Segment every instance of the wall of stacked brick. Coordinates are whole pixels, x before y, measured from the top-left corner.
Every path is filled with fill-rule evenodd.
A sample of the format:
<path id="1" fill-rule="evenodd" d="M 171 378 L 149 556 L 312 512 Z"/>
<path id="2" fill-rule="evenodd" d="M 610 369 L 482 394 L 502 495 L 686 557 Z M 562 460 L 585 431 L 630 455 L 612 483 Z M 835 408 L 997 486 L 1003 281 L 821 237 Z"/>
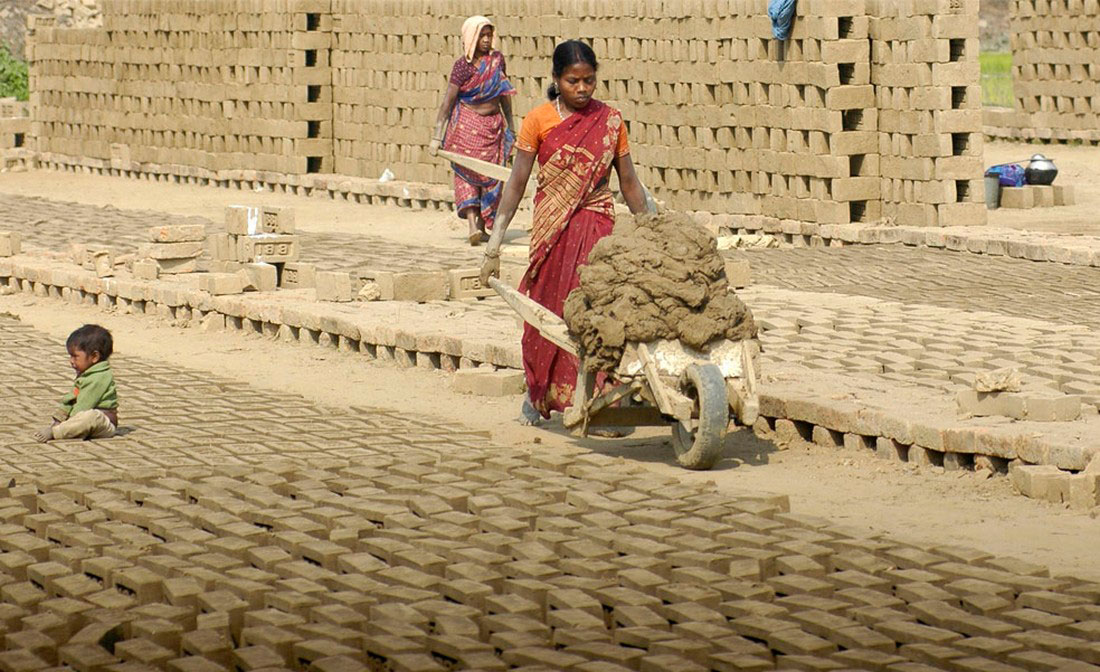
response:
<path id="1" fill-rule="evenodd" d="M 517 120 L 545 98 L 553 46 L 563 36 L 590 39 L 601 61 L 601 98 L 623 110 L 640 176 L 658 197 L 677 209 L 828 224 L 893 220 L 900 224 L 928 226 L 983 223 L 977 0 L 808 0 L 800 2 L 790 41 L 773 40 L 764 0 L 539 1 L 535 0 L 380 0 L 366 4 L 357 0 L 175 0 L 167 14 L 152 0 L 106 0 L 103 30 L 36 29 L 31 46 L 34 130 L 40 152 L 163 165 L 180 164 L 208 171 L 252 169 L 297 174 L 325 172 L 375 179 L 388 169 L 400 180 L 449 185 L 450 167 L 427 155 L 426 146 L 450 68 L 460 52 L 458 29 L 466 15 L 481 12 L 495 18 L 514 85 Z"/>
<path id="2" fill-rule="evenodd" d="M 33 132 L 39 152 L 110 159 L 119 167 L 132 162 L 184 166 L 210 171 L 245 168 L 284 173 L 328 172 L 332 170 L 331 79 L 327 61 L 330 33 L 308 30 L 306 12 L 292 12 L 287 0 L 102 0 L 103 28 L 69 29 L 35 25 L 28 37 Z M 310 63 L 310 54 L 321 60 Z"/>
<path id="3" fill-rule="evenodd" d="M 1010 109 L 990 109 L 985 112 L 986 133 L 995 138 L 1035 139 L 1100 143 L 1100 0 L 1015 0 L 1012 7 L 1011 36 L 1014 107 Z"/>

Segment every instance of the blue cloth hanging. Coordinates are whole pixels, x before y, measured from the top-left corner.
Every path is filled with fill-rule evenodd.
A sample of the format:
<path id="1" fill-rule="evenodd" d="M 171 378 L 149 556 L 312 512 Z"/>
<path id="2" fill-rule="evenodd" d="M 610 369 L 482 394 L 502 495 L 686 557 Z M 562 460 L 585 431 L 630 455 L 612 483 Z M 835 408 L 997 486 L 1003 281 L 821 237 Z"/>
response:
<path id="1" fill-rule="evenodd" d="M 772 22 L 773 32 L 775 38 L 779 40 L 785 40 L 789 37 L 795 14 L 796 4 L 796 0 L 769 0 L 768 7 L 768 14 Z"/>

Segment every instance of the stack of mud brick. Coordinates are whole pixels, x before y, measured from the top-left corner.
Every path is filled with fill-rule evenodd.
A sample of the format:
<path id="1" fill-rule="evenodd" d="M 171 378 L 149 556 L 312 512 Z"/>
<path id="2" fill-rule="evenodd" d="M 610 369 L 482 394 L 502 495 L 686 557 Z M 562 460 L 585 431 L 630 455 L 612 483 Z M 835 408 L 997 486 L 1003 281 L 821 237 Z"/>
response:
<path id="1" fill-rule="evenodd" d="M 627 3 L 593 3 L 567 0 L 556 4 L 489 2 L 484 10 L 495 18 L 510 78 L 519 93 L 513 100 L 517 120 L 545 99 L 553 47 L 563 37 L 589 38 L 600 60 L 600 98 L 622 110 L 628 126 L 633 156 L 643 182 L 661 199 L 676 208 L 836 223 L 876 218 L 880 187 L 877 173 L 874 98 L 871 86 L 865 0 L 800 4 L 792 38 L 785 46 L 774 40 L 766 13 L 752 3 L 660 2 L 651 7 Z M 388 167 L 404 179 L 448 182 L 449 168 L 423 152 L 451 68 L 462 49 L 457 34 L 467 10 L 458 3 L 396 3 L 385 17 L 365 15 L 352 0 L 334 0 L 336 164 L 338 171 L 377 176 Z"/>
<path id="2" fill-rule="evenodd" d="M 1015 108 L 1010 116 L 1015 124 L 1030 131 L 1023 137 L 1100 142 L 1100 4 L 1095 0 L 1015 0 L 1012 7 L 1011 38 Z"/>
<path id="3" fill-rule="evenodd" d="M 273 171 L 296 174 L 331 171 L 331 77 L 328 65 L 329 34 L 322 30 L 319 18 L 328 8 L 322 0 L 243 2 L 236 0 L 101 0 L 105 28 L 85 30 L 37 27 L 27 41 L 32 73 L 33 132 L 39 152 L 107 160 L 125 169 L 128 162 L 190 168 L 196 176 L 227 170 Z"/>
<path id="4" fill-rule="evenodd" d="M 99 278 L 114 276 L 115 258 L 112 250 L 105 247 L 89 246 L 82 244 L 73 244 L 70 249 L 71 257 L 74 263 L 85 270 L 94 272 Z"/>
<path id="5" fill-rule="evenodd" d="M 21 253 L 21 234 L 16 231 L 0 231 L 0 257 L 10 257 Z"/>
<path id="6" fill-rule="evenodd" d="M 31 121 L 28 115 L 28 106 L 26 102 L 21 102 L 9 97 L 0 99 L 0 150 L 19 149 L 24 147 L 31 130 Z"/>
<path id="7" fill-rule="evenodd" d="M 331 0 L 333 45 L 332 53 L 334 164 L 336 173 L 378 178 L 387 168 L 401 180 L 443 183 L 450 178 L 449 166 L 428 156 L 425 150 L 450 66 L 461 50 L 449 33 L 456 34 L 462 19 L 446 10 L 459 10 L 455 3 L 385 2 L 386 11 L 363 11 L 363 5 L 356 0 Z"/>
<path id="8" fill-rule="evenodd" d="M 227 206 L 225 221 L 226 233 L 213 233 L 206 238 L 206 248 L 211 258 L 208 276 L 201 279 L 200 286 L 214 294 L 231 294 L 247 290 L 270 291 L 276 289 L 285 264 L 296 261 L 300 253 L 299 239 L 295 232 L 294 211 L 286 208 L 247 206 Z"/>
<path id="9" fill-rule="evenodd" d="M 135 260 L 133 270 L 136 277 L 155 280 L 158 276 L 198 272 L 199 259 L 203 254 L 206 234 L 204 225 L 195 225 L 171 225 L 151 227 L 148 232 L 149 242 L 140 247 L 138 253 L 139 259 Z"/>
<path id="10" fill-rule="evenodd" d="M 1040 207 L 1075 205 L 1075 191 L 1072 185 L 1026 185 L 1021 187 L 1001 187 L 1000 207 L 1012 209 L 1028 209 Z"/>
<path id="11" fill-rule="evenodd" d="M 37 29 L 30 44 L 35 100 L 33 115 L 38 151 L 143 164 L 182 164 L 215 171 L 242 168 L 290 174 L 317 172 L 376 179 L 389 169 L 400 181 L 450 184 L 451 168 L 425 151 L 450 71 L 461 52 L 460 25 L 471 12 L 492 16 L 517 94 L 513 99 L 516 123 L 546 99 L 554 44 L 567 37 L 589 40 L 601 61 L 598 97 L 622 111 L 642 181 L 670 207 L 760 220 L 772 224 L 874 222 L 884 215 L 924 224 L 972 223 L 979 219 L 980 139 L 977 50 L 970 45 L 977 26 L 977 0 L 835 0 L 799 3 L 791 40 L 776 41 L 762 1 L 676 0 L 625 2 L 487 0 L 475 7 L 458 0 L 361 3 L 355 0 L 275 0 L 271 3 L 181 0 L 168 5 L 150 0 L 105 0 L 105 30 Z"/>
<path id="12" fill-rule="evenodd" d="M 882 178 L 883 215 L 904 226 L 968 226 L 986 223 L 982 163 L 983 147 L 978 58 L 978 0 L 929 0 L 901 3 L 884 0 L 869 0 L 875 14 L 871 32 L 873 51 L 872 75 L 879 111 L 879 159 Z"/>
<path id="13" fill-rule="evenodd" d="M 829 3 L 800 3 L 791 39 L 783 44 L 772 37 L 770 22 L 752 3 L 730 3 L 729 12 L 718 17 L 714 3 L 704 3 L 711 16 L 697 16 L 689 3 L 666 3 L 661 18 L 650 21 L 635 18 L 639 31 L 622 31 L 619 19 L 602 19 L 602 46 L 613 61 L 609 67 L 608 92 L 628 120 L 634 155 L 644 182 L 671 207 L 837 224 L 875 217 L 880 187 L 873 160 L 863 161 L 861 156 L 875 151 L 875 143 L 866 141 L 864 129 L 874 129 L 875 113 L 869 73 L 868 21 L 863 0 Z"/>
<path id="14" fill-rule="evenodd" d="M 226 237 L 228 254 L 219 246 L 215 259 L 223 259 L 246 263 L 258 262 L 280 264 L 298 259 L 300 251 L 299 238 L 294 234 L 296 229 L 294 211 L 287 208 L 246 206 L 227 206 L 226 211 Z"/>
<path id="15" fill-rule="evenodd" d="M 462 286 L 456 286 L 457 278 L 465 278 L 464 274 L 474 273 L 473 269 L 464 271 L 411 271 L 399 272 L 377 271 L 363 271 L 353 274 L 345 272 L 316 272 L 316 299 L 322 301 L 347 302 L 354 300 L 375 301 L 409 301 L 420 302 L 441 301 L 450 298 L 472 298 L 486 294 L 475 289 L 470 289 L 464 293 Z"/>

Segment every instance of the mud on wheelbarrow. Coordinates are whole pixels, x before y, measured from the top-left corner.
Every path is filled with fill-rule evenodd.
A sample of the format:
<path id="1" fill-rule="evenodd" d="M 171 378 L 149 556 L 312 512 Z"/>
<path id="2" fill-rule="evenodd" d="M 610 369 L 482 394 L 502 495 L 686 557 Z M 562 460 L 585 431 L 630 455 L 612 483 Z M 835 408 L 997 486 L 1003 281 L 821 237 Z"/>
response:
<path id="1" fill-rule="evenodd" d="M 579 345 L 569 332 L 564 320 L 518 291 L 496 279 L 490 279 L 490 286 L 529 324 L 545 338 L 581 360 L 573 404 L 564 413 L 564 425 L 582 436 L 594 428 L 622 428 L 646 426 L 671 426 L 673 447 L 679 464 L 688 469 L 704 470 L 710 468 L 721 458 L 725 437 L 731 422 L 750 427 L 756 420 L 759 409 L 756 361 L 760 348 L 756 340 L 731 341 L 723 340 L 710 344 L 706 352 L 691 349 L 676 341 L 661 340 L 648 343 L 628 343 L 618 367 L 610 376 L 615 382 L 608 388 L 596 393 L 596 374 L 588 372 Z"/>

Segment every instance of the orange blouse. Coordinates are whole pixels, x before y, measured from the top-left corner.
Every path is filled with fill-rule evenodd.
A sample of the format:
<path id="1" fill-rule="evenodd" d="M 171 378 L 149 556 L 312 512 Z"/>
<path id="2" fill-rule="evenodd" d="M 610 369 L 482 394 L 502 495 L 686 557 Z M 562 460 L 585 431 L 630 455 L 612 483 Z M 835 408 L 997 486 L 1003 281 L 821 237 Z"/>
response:
<path id="1" fill-rule="evenodd" d="M 557 108 L 553 102 L 547 102 L 533 109 L 524 119 L 515 145 L 517 149 L 528 152 L 537 154 L 541 144 L 549 134 L 562 120 L 558 113 Z M 621 157 L 630 153 L 626 128 L 624 123 L 620 128 L 616 151 L 616 157 Z"/>

